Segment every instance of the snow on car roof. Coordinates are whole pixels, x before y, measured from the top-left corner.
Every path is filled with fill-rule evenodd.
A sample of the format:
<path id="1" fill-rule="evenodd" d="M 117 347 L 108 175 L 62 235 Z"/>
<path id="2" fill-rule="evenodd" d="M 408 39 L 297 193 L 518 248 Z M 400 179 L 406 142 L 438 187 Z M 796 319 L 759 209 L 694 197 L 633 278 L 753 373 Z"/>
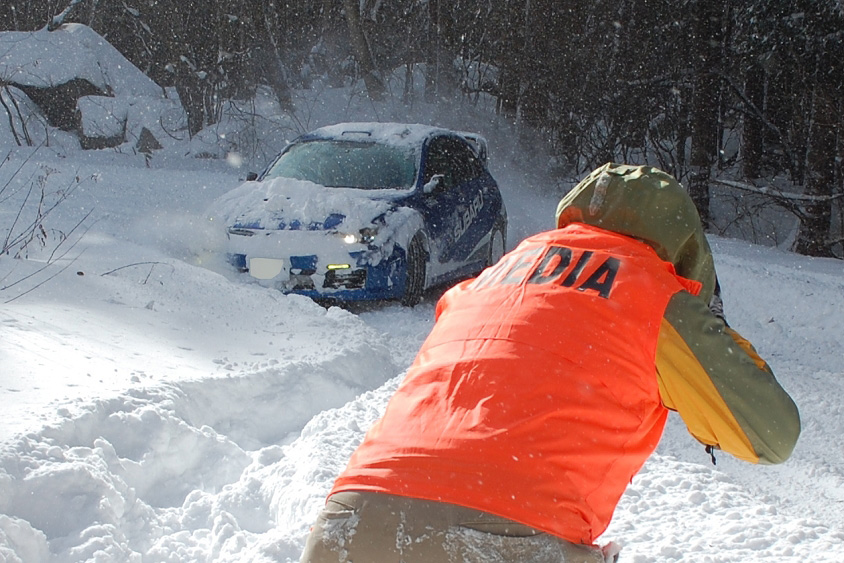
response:
<path id="1" fill-rule="evenodd" d="M 445 133 L 461 135 L 460 133 L 439 127 L 420 124 L 369 122 L 354 122 L 350 123 L 341 123 L 320 128 L 305 136 L 311 138 L 346 138 L 350 140 L 362 140 L 366 139 L 391 145 L 417 147 L 423 143 L 425 139 L 436 133 Z"/>

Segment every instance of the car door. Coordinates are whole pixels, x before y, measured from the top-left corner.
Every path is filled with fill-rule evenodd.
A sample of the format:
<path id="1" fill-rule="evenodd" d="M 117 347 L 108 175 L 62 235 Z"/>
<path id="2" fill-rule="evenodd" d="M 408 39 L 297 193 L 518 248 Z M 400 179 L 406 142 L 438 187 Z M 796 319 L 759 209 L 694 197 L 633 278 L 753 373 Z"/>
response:
<path id="1" fill-rule="evenodd" d="M 441 183 L 426 199 L 431 236 L 437 249 L 435 260 L 450 270 L 463 265 L 482 238 L 492 228 L 491 213 L 483 208 L 491 203 L 487 191 L 488 175 L 469 144 L 457 137 L 441 136 L 430 141 L 424 166 L 423 181 L 428 181 L 436 175 L 442 175 Z"/>
<path id="2" fill-rule="evenodd" d="M 439 181 L 432 190 L 424 195 L 421 209 L 429 235 L 432 261 L 438 264 L 443 264 L 449 261 L 460 232 L 459 217 L 461 217 L 465 194 L 459 189 L 459 177 L 455 159 L 456 139 L 448 136 L 437 136 L 430 140 L 427 146 L 422 164 L 422 185 L 426 184 L 439 176 Z"/>
<path id="3" fill-rule="evenodd" d="M 498 191 L 498 187 L 470 145 L 459 139 L 459 144 L 455 146 L 453 164 L 455 172 L 455 189 L 459 191 L 457 210 L 457 215 L 454 219 L 455 227 L 455 242 L 446 259 L 461 265 L 465 265 L 480 258 L 474 252 L 493 228 L 498 217 L 501 205 L 501 197 Z"/>

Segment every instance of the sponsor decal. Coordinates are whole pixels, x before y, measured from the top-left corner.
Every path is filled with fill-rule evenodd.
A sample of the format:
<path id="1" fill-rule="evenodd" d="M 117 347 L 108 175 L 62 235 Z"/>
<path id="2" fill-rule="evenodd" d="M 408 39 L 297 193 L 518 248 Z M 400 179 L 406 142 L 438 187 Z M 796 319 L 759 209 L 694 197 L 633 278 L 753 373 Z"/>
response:
<path id="1" fill-rule="evenodd" d="M 487 269 L 469 286 L 475 289 L 483 289 L 494 286 L 528 284 L 550 284 L 566 288 L 573 288 L 582 292 L 593 292 L 603 298 L 609 298 L 621 263 L 618 258 L 590 251 L 585 251 L 558 245 L 553 245 L 546 247 L 530 247 L 510 253 L 494 266 Z"/>
<path id="2" fill-rule="evenodd" d="M 455 241 L 459 240 L 468 229 L 483 208 L 484 204 L 483 193 L 479 192 L 471 202 L 466 210 L 461 213 L 455 211 L 453 222 L 455 226 L 453 233 Z"/>

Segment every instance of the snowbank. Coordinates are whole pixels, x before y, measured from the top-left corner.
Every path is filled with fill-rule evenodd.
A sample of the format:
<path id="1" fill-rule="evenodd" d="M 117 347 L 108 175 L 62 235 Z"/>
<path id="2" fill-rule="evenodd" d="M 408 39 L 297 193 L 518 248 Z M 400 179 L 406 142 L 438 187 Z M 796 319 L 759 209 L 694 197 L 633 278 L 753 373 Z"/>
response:
<path id="1" fill-rule="evenodd" d="M 65 24 L 54 31 L 42 30 L 31 32 L 8 31 L 0 32 L 0 78 L 7 83 L 43 88 L 67 83 L 75 79 L 85 80 L 103 92 L 109 92 L 116 96 L 137 96 L 162 97 L 162 89 L 132 64 L 116 49 L 92 29 L 82 24 Z"/>

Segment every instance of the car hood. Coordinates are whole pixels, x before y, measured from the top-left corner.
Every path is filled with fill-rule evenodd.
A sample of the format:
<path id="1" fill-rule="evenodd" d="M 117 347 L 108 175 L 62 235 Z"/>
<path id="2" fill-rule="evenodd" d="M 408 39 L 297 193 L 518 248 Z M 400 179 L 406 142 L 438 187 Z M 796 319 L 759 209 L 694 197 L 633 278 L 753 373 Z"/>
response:
<path id="1" fill-rule="evenodd" d="M 213 206 L 211 214 L 223 221 L 225 225 L 244 228 L 279 230 L 341 230 L 353 232 L 372 224 L 373 219 L 390 211 L 394 206 L 395 195 L 376 196 L 373 191 L 348 188 L 330 188 L 307 181 L 285 178 L 276 178 L 271 180 L 247 182 L 220 197 Z"/>

